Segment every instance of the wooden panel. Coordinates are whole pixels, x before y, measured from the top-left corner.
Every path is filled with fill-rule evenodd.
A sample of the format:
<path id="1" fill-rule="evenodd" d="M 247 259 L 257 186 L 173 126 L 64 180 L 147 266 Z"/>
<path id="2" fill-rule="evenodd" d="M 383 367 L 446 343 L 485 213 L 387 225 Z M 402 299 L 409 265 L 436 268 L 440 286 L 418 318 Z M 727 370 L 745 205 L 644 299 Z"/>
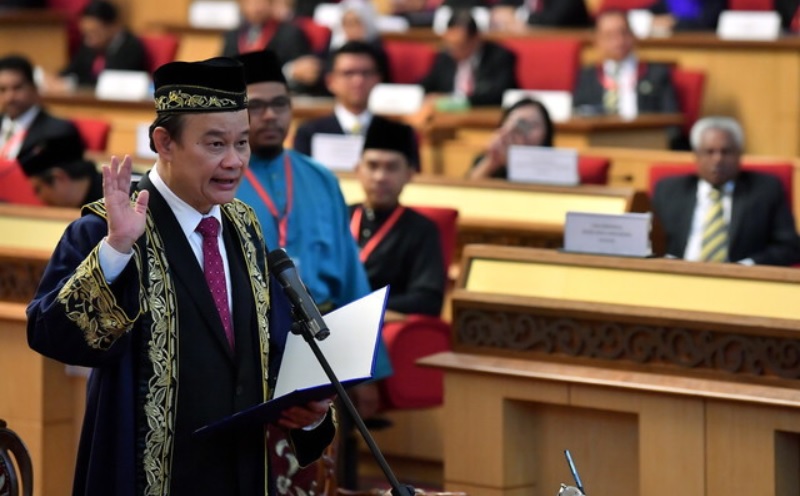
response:
<path id="1" fill-rule="evenodd" d="M 33 9 L 22 11 L 4 12 L 0 17 L 0 46 L 4 47 L 4 52 L 12 52 L 27 56 L 33 63 L 52 73 L 60 71 L 66 66 L 68 58 L 67 33 L 67 25 L 66 20 L 61 14 L 48 10 Z"/>

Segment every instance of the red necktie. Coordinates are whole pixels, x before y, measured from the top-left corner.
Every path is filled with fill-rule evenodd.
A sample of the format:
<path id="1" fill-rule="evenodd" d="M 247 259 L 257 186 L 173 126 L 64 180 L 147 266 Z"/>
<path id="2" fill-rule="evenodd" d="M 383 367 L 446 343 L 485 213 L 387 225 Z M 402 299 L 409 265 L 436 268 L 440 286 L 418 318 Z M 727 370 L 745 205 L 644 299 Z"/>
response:
<path id="1" fill-rule="evenodd" d="M 791 32 L 796 33 L 800 32 L 800 7 L 798 7 L 798 8 L 791 20 L 790 27 Z"/>
<path id="2" fill-rule="evenodd" d="M 218 236 L 220 228 L 218 220 L 213 217 L 208 217 L 201 220 L 195 230 L 203 236 L 203 244 L 204 274 L 216 306 L 225 331 L 226 336 L 232 349 L 234 349 L 235 340 L 232 327 L 230 311 L 228 303 L 227 285 L 224 267 L 218 245 Z"/>
<path id="3" fill-rule="evenodd" d="M 96 79 L 105 68 L 105 64 L 106 62 L 104 54 L 98 54 L 95 58 L 92 65 L 92 74 Z"/>

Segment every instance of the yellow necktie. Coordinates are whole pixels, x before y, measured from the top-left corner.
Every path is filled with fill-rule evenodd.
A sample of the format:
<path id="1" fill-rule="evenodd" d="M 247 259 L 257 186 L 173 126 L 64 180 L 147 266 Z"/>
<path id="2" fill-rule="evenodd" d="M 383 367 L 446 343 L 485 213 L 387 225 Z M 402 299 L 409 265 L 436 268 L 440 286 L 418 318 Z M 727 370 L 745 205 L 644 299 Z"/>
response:
<path id="1" fill-rule="evenodd" d="M 362 128 L 361 123 L 357 121 L 351 126 L 350 130 L 350 134 L 355 135 L 360 135 L 361 133 Z"/>
<path id="2" fill-rule="evenodd" d="M 704 221 L 701 256 L 699 260 L 711 262 L 723 262 L 727 261 L 728 255 L 728 229 L 724 217 L 722 202 L 722 194 L 720 190 L 713 187 L 709 195 L 711 204 Z"/>

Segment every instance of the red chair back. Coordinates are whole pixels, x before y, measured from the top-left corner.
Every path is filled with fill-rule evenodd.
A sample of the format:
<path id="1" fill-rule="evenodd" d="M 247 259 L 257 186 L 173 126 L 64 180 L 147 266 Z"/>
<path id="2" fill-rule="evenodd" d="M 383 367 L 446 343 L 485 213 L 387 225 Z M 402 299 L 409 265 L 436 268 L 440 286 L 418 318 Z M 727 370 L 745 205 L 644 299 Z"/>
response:
<path id="1" fill-rule="evenodd" d="M 179 44 L 179 39 L 176 35 L 164 33 L 165 34 L 152 34 L 140 35 L 139 38 L 143 45 L 147 56 L 148 70 L 151 74 L 160 66 L 175 60 Z"/>
<path id="2" fill-rule="evenodd" d="M 519 87 L 523 89 L 573 91 L 579 69 L 581 47 L 581 43 L 578 39 L 564 38 L 509 38 L 500 42 L 507 48 L 516 54 L 516 76 Z"/>
<path id="3" fill-rule="evenodd" d="M 413 209 L 434 222 L 437 226 L 439 233 L 442 250 L 444 265 L 446 269 L 450 267 L 455 250 L 457 239 L 457 230 L 458 210 L 452 208 L 419 206 L 414 206 Z"/>
<path id="4" fill-rule="evenodd" d="M 315 23 L 312 18 L 304 17 L 299 17 L 295 19 L 295 24 L 301 28 L 307 38 L 312 49 L 316 53 L 323 53 L 327 51 L 330 42 L 331 34 L 331 30 L 327 27 Z"/>
<path id="5" fill-rule="evenodd" d="M 433 64 L 436 54 L 436 49 L 432 46 L 425 43 L 394 40 L 386 40 L 384 46 L 388 60 L 391 81 L 398 84 L 417 84 L 427 75 Z"/>
<path id="6" fill-rule="evenodd" d="M 692 127 L 698 119 L 701 113 L 702 109 L 705 80 L 705 73 L 701 71 L 692 71 L 675 67 L 672 71 L 672 79 L 679 105 L 684 118 L 683 130 L 688 135 Z"/>
<path id="7" fill-rule="evenodd" d="M 102 119 L 82 118 L 72 118 L 71 120 L 77 128 L 87 150 L 97 152 L 106 152 L 108 139 L 111 127 L 110 123 Z"/>
<path id="8" fill-rule="evenodd" d="M 7 203 L 39 206 L 43 204 L 35 194 L 33 189 L 29 181 L 16 161 L 0 159 L 0 203 Z"/>
<path id="9" fill-rule="evenodd" d="M 779 179 L 783 187 L 789 205 L 793 205 L 793 181 L 794 167 L 792 163 L 788 162 L 744 162 L 742 165 L 742 170 L 771 174 Z M 649 172 L 649 193 L 652 197 L 657 182 L 667 177 L 688 174 L 694 174 L 696 171 L 696 164 L 668 164 L 660 163 L 651 165 Z"/>
<path id="10" fill-rule="evenodd" d="M 602 157 L 579 156 L 578 163 L 578 171 L 581 184 L 606 185 L 608 182 L 608 174 L 610 167 L 610 159 Z"/>
<path id="11" fill-rule="evenodd" d="M 728 10 L 754 11 L 771 11 L 775 9 L 774 0 L 728 0 Z"/>

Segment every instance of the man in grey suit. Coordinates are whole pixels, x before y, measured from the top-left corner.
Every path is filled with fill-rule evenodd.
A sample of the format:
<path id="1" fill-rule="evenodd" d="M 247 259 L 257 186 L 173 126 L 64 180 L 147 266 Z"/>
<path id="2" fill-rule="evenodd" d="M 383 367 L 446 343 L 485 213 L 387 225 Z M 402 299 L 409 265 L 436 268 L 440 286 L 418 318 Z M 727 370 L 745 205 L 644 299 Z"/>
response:
<path id="1" fill-rule="evenodd" d="M 745 264 L 790 265 L 800 262 L 800 240 L 795 227 L 795 223 L 780 181 L 772 175 L 740 170 L 740 161 L 744 142 L 742 129 L 734 119 L 722 117 L 708 117 L 697 122 L 691 130 L 691 143 L 697 160 L 697 174 L 670 177 L 659 181 L 655 188 L 652 205 L 655 221 L 660 224 L 666 238 L 666 255 L 697 261 L 714 261 L 712 250 L 720 257 L 715 260 Z M 717 228 L 709 231 L 708 227 L 713 221 L 715 208 L 718 214 Z M 718 242 L 717 251 L 707 245 Z"/>

